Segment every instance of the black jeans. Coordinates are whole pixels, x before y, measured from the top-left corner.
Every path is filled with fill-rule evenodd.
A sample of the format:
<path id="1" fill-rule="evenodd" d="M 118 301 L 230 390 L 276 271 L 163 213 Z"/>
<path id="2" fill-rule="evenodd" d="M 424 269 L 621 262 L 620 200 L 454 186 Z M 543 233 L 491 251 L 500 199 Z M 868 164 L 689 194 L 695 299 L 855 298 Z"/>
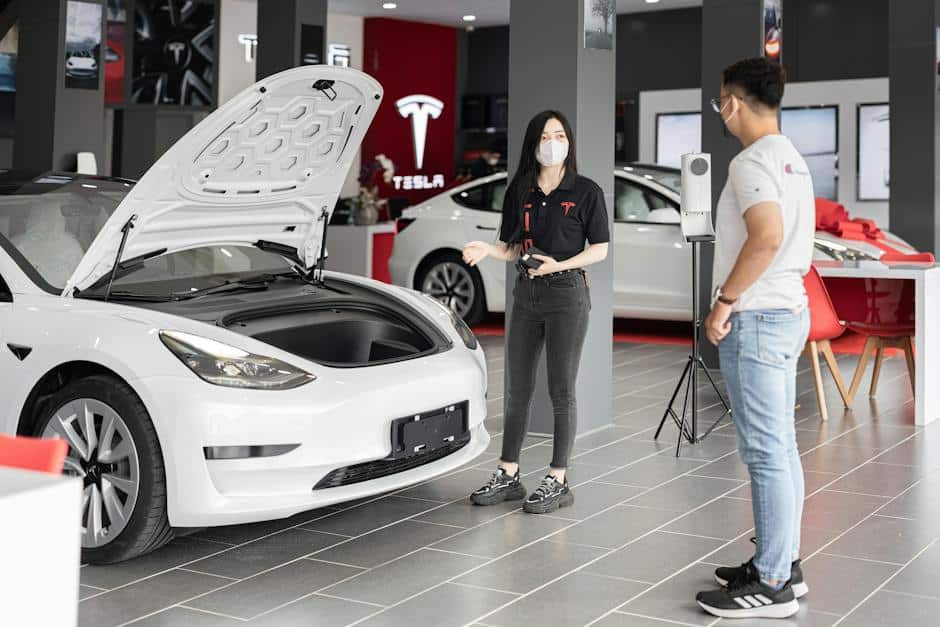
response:
<path id="1" fill-rule="evenodd" d="M 517 464 L 527 428 L 530 405 L 535 383 L 537 366 L 543 345 L 545 346 L 549 393 L 553 407 L 554 421 L 553 468 L 566 468 L 576 433 L 577 413 L 575 387 L 582 349 L 587 329 L 590 307 L 590 295 L 585 274 L 581 270 L 555 276 L 530 279 L 522 275 L 518 276 L 513 292 L 514 300 L 509 320 L 506 343 L 506 369 L 507 375 L 504 414 L 505 424 L 501 460 Z"/>

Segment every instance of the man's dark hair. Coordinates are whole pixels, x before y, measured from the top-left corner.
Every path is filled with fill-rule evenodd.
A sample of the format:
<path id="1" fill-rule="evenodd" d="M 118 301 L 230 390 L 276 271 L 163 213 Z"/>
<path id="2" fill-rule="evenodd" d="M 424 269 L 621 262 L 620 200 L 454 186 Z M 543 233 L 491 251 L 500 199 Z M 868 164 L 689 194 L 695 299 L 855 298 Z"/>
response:
<path id="1" fill-rule="evenodd" d="M 735 86 L 744 90 L 746 94 L 762 104 L 772 109 L 779 108 L 784 92 L 784 88 L 786 81 L 786 72 L 779 64 L 762 57 L 741 60 L 724 69 L 722 78 L 724 86 Z"/>

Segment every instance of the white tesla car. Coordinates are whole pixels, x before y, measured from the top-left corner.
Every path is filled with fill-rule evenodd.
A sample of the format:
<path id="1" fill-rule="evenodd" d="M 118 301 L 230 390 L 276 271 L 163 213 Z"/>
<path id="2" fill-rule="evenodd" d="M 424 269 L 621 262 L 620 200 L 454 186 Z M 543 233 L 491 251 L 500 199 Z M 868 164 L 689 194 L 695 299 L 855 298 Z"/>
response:
<path id="1" fill-rule="evenodd" d="M 490 442 L 485 427 L 486 366 L 482 351 L 466 325 L 445 306 L 417 292 L 362 278 L 323 271 L 324 229 L 351 161 L 382 98 L 381 85 L 363 73 L 344 68 L 305 66 L 264 79 L 215 111 L 168 150 L 137 184 L 117 179 L 50 174 L 19 181 L 13 173 L 0 173 L 0 431 L 65 438 L 70 446 L 66 472 L 84 480 L 83 559 L 97 564 L 122 560 L 156 548 L 172 537 L 173 527 L 201 527 L 271 519 L 420 482 L 461 465 L 481 453 Z"/>
<path id="2" fill-rule="evenodd" d="M 420 290 L 447 305 L 470 324 L 478 323 L 486 312 L 502 312 L 505 308 L 505 262 L 487 259 L 473 269 L 462 262 L 460 250 L 467 241 L 480 240 L 496 241 L 507 180 L 506 173 L 499 173 L 458 186 L 404 211 L 399 221 L 389 268 L 394 283 Z M 676 169 L 644 164 L 619 167 L 614 173 L 614 225 L 612 242 L 614 263 L 613 308 L 615 317 L 666 320 L 691 320 L 691 247 L 684 239 L 679 226 L 680 172 Z M 816 257 L 822 259 L 877 259 L 883 252 L 880 248 L 860 241 L 843 239 L 819 230 L 816 236 Z M 886 243 L 903 252 L 916 252 L 905 242 L 886 232 Z"/>

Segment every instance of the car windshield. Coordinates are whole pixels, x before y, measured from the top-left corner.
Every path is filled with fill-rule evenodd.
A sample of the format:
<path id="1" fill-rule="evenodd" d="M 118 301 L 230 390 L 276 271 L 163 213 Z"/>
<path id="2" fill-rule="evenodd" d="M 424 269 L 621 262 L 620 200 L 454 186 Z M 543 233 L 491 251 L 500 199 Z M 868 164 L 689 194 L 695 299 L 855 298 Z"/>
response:
<path id="1" fill-rule="evenodd" d="M 621 166 L 624 171 L 649 179 L 677 193 L 680 193 L 681 187 L 681 173 L 679 170 L 670 168 L 659 168 L 645 167 L 640 165 Z"/>
<path id="2" fill-rule="evenodd" d="M 39 286 L 51 292 L 60 292 L 98 233 L 131 188 L 131 182 L 78 176 L 47 174 L 33 179 L 12 183 L 0 179 L 0 244 Z"/>
<path id="3" fill-rule="evenodd" d="M 278 254 L 249 246 L 218 245 L 201 247 L 159 256 L 145 261 L 131 272 L 121 277 L 116 278 L 112 286 L 112 293 L 118 300 L 122 296 L 150 297 L 157 299 L 182 297 L 188 292 L 194 292 L 229 284 L 234 289 L 238 288 L 237 282 L 252 282 L 271 274 L 292 273 L 289 263 Z M 98 288 L 94 293 L 104 294 L 104 288 Z M 249 289 L 256 289 L 260 286 L 255 283 Z"/>

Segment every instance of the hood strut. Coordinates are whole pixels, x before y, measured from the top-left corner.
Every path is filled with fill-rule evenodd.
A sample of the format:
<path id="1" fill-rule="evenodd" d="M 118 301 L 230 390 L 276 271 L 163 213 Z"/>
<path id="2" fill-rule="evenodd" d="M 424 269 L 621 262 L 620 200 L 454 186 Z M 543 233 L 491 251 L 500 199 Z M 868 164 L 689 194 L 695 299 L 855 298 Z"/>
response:
<path id="1" fill-rule="evenodd" d="M 114 279 L 118 270 L 121 259 L 130 230 L 134 228 L 134 224 L 138 217 L 137 214 L 132 214 L 121 228 L 122 236 L 110 275 L 106 292 L 103 300 L 108 301 L 111 292 Z"/>
<path id="2" fill-rule="evenodd" d="M 328 225 L 330 216 L 325 206 L 321 211 L 320 219 L 323 220 L 323 226 L 319 251 L 320 255 L 316 265 L 316 271 L 317 275 L 315 281 L 321 285 L 322 287 L 325 283 L 323 278 L 324 274 L 326 255 L 326 245 Z"/>

